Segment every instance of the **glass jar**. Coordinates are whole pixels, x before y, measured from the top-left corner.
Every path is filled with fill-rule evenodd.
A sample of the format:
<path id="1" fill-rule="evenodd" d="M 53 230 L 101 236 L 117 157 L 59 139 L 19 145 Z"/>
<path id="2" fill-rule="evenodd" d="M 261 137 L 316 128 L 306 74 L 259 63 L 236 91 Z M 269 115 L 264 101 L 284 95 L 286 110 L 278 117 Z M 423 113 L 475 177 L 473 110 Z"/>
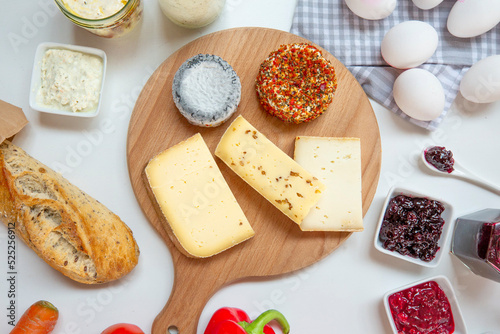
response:
<path id="1" fill-rule="evenodd" d="M 458 218 L 456 221 L 451 250 L 453 254 L 459 258 L 473 273 L 495 281 L 500 282 L 500 209 L 485 209 L 480 211 L 464 216 Z"/>
<path id="2" fill-rule="evenodd" d="M 55 0 L 55 1 L 59 8 L 66 17 L 75 24 L 99 36 L 109 38 L 118 37 L 123 35 L 132 30 L 142 17 L 143 5 L 141 0 L 128 0 L 124 6 L 115 13 L 109 16 L 102 18 L 87 18 L 79 16 L 82 13 L 77 13 L 65 5 L 65 0 Z"/>
<path id="3" fill-rule="evenodd" d="M 158 0 L 161 9 L 166 17 L 176 24 L 186 28 L 201 28 L 215 21 L 222 11 L 225 4 L 225 0 Z"/>

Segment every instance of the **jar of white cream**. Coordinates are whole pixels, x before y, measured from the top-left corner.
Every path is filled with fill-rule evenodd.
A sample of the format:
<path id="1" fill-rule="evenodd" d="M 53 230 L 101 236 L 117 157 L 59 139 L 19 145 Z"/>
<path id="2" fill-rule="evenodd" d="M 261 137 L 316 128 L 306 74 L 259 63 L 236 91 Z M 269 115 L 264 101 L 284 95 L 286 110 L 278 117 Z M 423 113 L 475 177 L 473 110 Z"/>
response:
<path id="1" fill-rule="evenodd" d="M 163 12 L 171 21 L 180 26 L 188 28 L 199 28 L 207 25 L 213 22 L 220 14 L 225 4 L 225 0 L 159 0 L 160 6 Z"/>

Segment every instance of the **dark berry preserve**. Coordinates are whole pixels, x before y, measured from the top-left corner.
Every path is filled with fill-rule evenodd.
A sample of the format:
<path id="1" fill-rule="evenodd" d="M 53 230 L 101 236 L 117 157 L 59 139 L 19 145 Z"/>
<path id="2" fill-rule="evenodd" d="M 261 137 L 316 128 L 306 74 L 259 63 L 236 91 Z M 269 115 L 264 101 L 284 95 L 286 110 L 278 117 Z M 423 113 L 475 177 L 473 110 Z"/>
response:
<path id="1" fill-rule="evenodd" d="M 446 295 L 439 285 L 434 281 L 429 281 L 395 293 L 389 296 L 388 300 L 392 317 L 399 334 L 427 333 L 442 334 L 454 333 L 455 328 L 454 321 L 450 303 Z"/>
<path id="2" fill-rule="evenodd" d="M 484 223 L 481 228 L 479 234 L 478 242 L 477 246 L 477 250 L 479 258 L 486 260 L 488 254 L 488 250 L 490 243 L 490 239 L 495 226 L 495 224 L 493 223 Z"/>
<path id="3" fill-rule="evenodd" d="M 500 273 L 500 224 L 496 224 L 495 227 L 496 227 L 494 231 L 490 240 L 490 242 L 488 254 L 488 260 Z"/>
<path id="4" fill-rule="evenodd" d="M 492 264 L 500 271 L 500 223 L 496 222 L 497 223 L 485 223 L 483 224 L 479 233 L 478 250 L 477 248 L 479 259 L 488 260 Z"/>
<path id="5" fill-rule="evenodd" d="M 435 146 L 426 150 L 424 154 L 426 161 L 440 171 L 445 172 L 451 173 L 454 169 L 453 167 L 454 163 L 453 155 L 451 151 L 446 149 L 445 147 Z"/>
<path id="6" fill-rule="evenodd" d="M 441 215 L 445 208 L 439 201 L 416 197 L 412 197 L 404 195 L 398 195 L 390 200 L 384 216 L 379 236 L 384 248 L 408 256 L 419 259 L 426 262 L 432 261 L 439 249 L 438 242 L 443 231 L 444 220 Z"/>

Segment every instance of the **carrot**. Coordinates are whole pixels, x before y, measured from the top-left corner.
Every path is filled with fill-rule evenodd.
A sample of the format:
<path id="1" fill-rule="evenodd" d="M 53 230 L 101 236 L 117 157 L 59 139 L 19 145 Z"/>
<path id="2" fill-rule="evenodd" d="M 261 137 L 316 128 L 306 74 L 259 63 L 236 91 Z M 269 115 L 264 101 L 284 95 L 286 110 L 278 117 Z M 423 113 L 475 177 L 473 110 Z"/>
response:
<path id="1" fill-rule="evenodd" d="M 28 308 L 10 333 L 11 334 L 47 334 L 51 333 L 55 326 L 58 319 L 58 309 L 49 302 L 41 300 L 35 303 Z"/>

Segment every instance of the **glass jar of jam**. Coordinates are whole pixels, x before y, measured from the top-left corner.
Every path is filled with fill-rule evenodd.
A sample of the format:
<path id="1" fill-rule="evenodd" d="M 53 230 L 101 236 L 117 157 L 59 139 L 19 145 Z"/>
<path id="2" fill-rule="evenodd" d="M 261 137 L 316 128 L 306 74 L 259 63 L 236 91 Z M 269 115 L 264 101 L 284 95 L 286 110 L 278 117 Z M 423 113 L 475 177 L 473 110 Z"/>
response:
<path id="1" fill-rule="evenodd" d="M 64 15 L 75 24 L 99 36 L 109 38 L 118 37 L 123 35 L 132 30 L 142 18 L 143 5 L 141 0 L 99 0 L 95 1 L 75 0 L 54 0 Z"/>
<path id="2" fill-rule="evenodd" d="M 485 209 L 480 211 L 464 216 L 458 218 L 456 222 L 455 227 L 452 244 L 452 253 L 456 256 L 474 273 L 481 276 L 495 281 L 500 282 L 500 209 Z"/>

